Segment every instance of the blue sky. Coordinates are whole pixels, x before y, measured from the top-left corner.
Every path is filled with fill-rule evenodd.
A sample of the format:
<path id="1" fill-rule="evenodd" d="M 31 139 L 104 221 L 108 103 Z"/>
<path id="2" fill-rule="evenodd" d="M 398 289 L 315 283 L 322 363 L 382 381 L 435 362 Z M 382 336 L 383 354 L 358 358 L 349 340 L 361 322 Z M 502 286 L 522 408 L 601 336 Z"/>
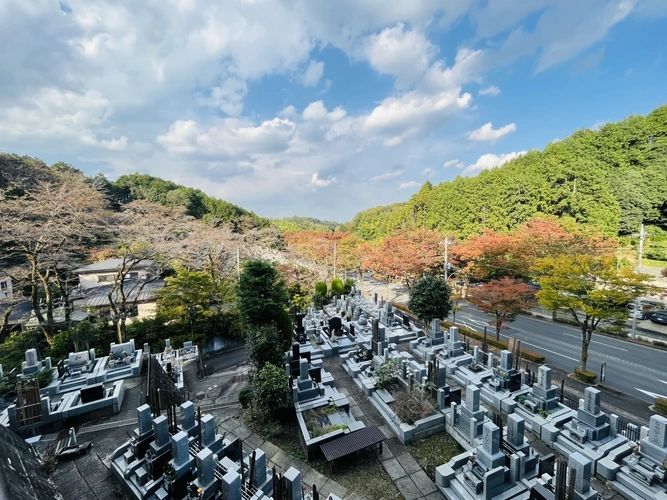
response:
<path id="1" fill-rule="evenodd" d="M 302 215 L 344 222 L 364 208 L 407 200 L 426 180 L 437 183 L 495 167 L 527 150 L 540 149 L 578 129 L 649 112 L 667 101 L 667 3 L 663 0 L 392 0 L 144 0 L 80 0 L 31 2 L 6 0 L 0 6 L 0 45 L 11 49 L 0 52 L 0 150 L 40 157 L 48 163 L 64 160 L 91 174 L 102 172 L 110 178 L 138 171 L 192 186 L 268 217 Z"/>

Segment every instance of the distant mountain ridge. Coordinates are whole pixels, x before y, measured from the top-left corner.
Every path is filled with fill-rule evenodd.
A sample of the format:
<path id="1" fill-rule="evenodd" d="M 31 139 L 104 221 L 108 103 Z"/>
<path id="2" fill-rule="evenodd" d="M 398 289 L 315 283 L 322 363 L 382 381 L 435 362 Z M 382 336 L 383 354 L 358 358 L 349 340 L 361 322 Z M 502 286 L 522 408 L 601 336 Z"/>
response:
<path id="1" fill-rule="evenodd" d="M 341 225 L 337 222 L 331 221 L 325 221 L 309 217 L 294 216 L 287 218 L 282 218 L 270 219 L 270 222 L 279 229 L 284 232 L 315 231 L 319 232 L 334 231 Z"/>
<path id="2" fill-rule="evenodd" d="M 497 168 L 483 171 L 475 177 L 460 177 L 434 186 L 428 181 L 407 202 L 373 208 L 357 213 L 347 227 L 361 237 L 371 240 L 387 235 L 393 230 L 424 227 L 463 237 L 478 233 L 486 228 L 502 232 L 508 231 L 525 222 L 535 215 L 546 214 L 572 218 L 580 223 L 594 225 L 608 235 L 624 235 L 637 232 L 641 223 L 667 224 L 667 106 L 661 106 L 646 116 L 631 116 L 619 122 L 606 124 L 597 130 L 582 129 L 562 141 L 551 143 L 542 151 L 532 151 Z"/>

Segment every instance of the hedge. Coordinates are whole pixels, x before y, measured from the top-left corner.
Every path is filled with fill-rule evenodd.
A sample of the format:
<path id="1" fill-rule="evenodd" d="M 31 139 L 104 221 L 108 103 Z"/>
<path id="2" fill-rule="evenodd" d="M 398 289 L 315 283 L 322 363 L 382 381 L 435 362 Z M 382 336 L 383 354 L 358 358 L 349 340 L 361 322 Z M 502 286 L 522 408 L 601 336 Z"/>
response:
<path id="1" fill-rule="evenodd" d="M 545 363 L 545 356 L 539 353 L 525 349 L 521 349 L 521 358 L 537 364 Z M 467 328 L 456 325 L 461 333 L 478 341 L 483 342 L 484 338 L 483 334 L 467 329 Z M 486 341 L 488 345 L 495 347 L 502 350 L 506 350 L 508 347 L 508 342 L 491 338 L 487 335 Z M 456 326 L 451 323 L 444 322 L 445 326 Z"/>
<path id="2" fill-rule="evenodd" d="M 441 324 L 448 327 L 453 326 L 457 326 L 460 332 L 465 335 L 483 343 L 484 335 L 446 321 L 441 320 Z M 525 349 L 521 349 L 521 358 L 537 364 L 541 364 L 545 362 L 545 359 L 544 355 Z M 501 340 L 498 341 L 487 336 L 487 344 L 502 350 L 506 350 L 508 347 L 508 343 Z M 401 303 L 392 303 L 393 306 L 398 309 L 409 314 L 412 314 L 405 304 Z"/>
<path id="3" fill-rule="evenodd" d="M 667 399 L 660 398 L 656 398 L 654 402 L 656 411 L 661 414 L 663 415 L 667 415 Z"/>
<path id="4" fill-rule="evenodd" d="M 588 383 L 594 383 L 597 377 L 596 373 L 588 371 L 581 370 L 579 367 L 575 367 L 574 371 L 575 373 L 575 377 L 579 380 Z"/>

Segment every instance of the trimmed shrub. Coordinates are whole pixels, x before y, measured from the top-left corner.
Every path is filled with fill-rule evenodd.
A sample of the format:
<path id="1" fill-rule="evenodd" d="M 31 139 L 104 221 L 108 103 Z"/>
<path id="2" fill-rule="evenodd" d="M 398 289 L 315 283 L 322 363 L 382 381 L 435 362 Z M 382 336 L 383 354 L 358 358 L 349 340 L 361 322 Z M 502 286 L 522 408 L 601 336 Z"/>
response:
<path id="1" fill-rule="evenodd" d="M 593 372 L 581 370 L 579 367 L 575 367 L 574 372 L 577 379 L 583 382 L 593 384 L 598 376 Z"/>
<path id="2" fill-rule="evenodd" d="M 344 285 L 342 281 L 338 278 L 332 280 L 330 289 L 330 293 L 332 296 L 337 295 L 342 295 L 344 291 Z"/>
<path id="3" fill-rule="evenodd" d="M 349 294 L 351 292 L 355 285 L 355 281 L 351 278 L 347 278 L 344 282 L 344 292 L 345 294 Z"/>
<path id="4" fill-rule="evenodd" d="M 659 413 L 663 415 L 667 415 L 667 399 L 661 398 L 656 398 L 654 402 L 655 408 L 655 410 Z"/>
<path id="5" fill-rule="evenodd" d="M 321 295 L 322 296 L 326 296 L 328 291 L 327 284 L 321 281 L 316 283 L 315 288 L 315 294 Z"/>
<path id="6" fill-rule="evenodd" d="M 521 358 L 537 364 L 542 364 L 545 360 L 545 356 L 539 353 L 525 349 L 521 349 Z M 475 332 L 466 328 L 456 325 L 459 329 L 460 333 L 478 341 L 483 342 L 484 337 L 483 334 Z M 502 350 L 506 350 L 508 347 L 508 343 L 501 340 L 496 340 L 489 335 L 487 335 L 487 344 Z M 451 323 L 445 322 L 440 325 L 453 326 Z"/>

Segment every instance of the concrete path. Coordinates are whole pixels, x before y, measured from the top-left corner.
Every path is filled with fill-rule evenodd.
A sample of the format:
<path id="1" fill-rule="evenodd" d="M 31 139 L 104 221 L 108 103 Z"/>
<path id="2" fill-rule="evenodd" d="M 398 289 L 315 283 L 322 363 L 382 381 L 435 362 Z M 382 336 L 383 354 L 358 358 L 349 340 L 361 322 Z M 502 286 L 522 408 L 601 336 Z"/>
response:
<path id="1" fill-rule="evenodd" d="M 301 472 L 301 486 L 308 485 L 308 493 L 314 483 L 322 498 L 327 498 L 332 493 L 343 499 L 352 499 L 352 493 L 335 481 L 318 472 L 306 463 L 294 457 L 267 440 L 264 440 L 237 419 L 233 417 L 218 423 L 219 429 L 225 432 L 225 438 L 232 440 L 238 437 L 243 441 L 243 450 L 250 455 L 257 448 L 261 448 L 266 455 L 269 469 L 275 466 L 278 472 L 285 472 L 292 466 Z M 356 494 L 353 498 L 359 498 Z"/>
<path id="2" fill-rule="evenodd" d="M 379 450 L 375 452 L 383 467 L 404 499 L 409 500 L 428 500 L 445 499 L 442 494 L 410 453 L 408 447 L 401 443 L 391 430 L 379 413 L 340 365 L 338 357 L 323 359 L 323 367 L 334 376 L 337 389 L 348 397 L 350 404 L 350 411 L 357 420 L 361 420 L 368 426 L 376 425 L 380 428 L 387 438 L 384 442 L 381 455 Z"/>

